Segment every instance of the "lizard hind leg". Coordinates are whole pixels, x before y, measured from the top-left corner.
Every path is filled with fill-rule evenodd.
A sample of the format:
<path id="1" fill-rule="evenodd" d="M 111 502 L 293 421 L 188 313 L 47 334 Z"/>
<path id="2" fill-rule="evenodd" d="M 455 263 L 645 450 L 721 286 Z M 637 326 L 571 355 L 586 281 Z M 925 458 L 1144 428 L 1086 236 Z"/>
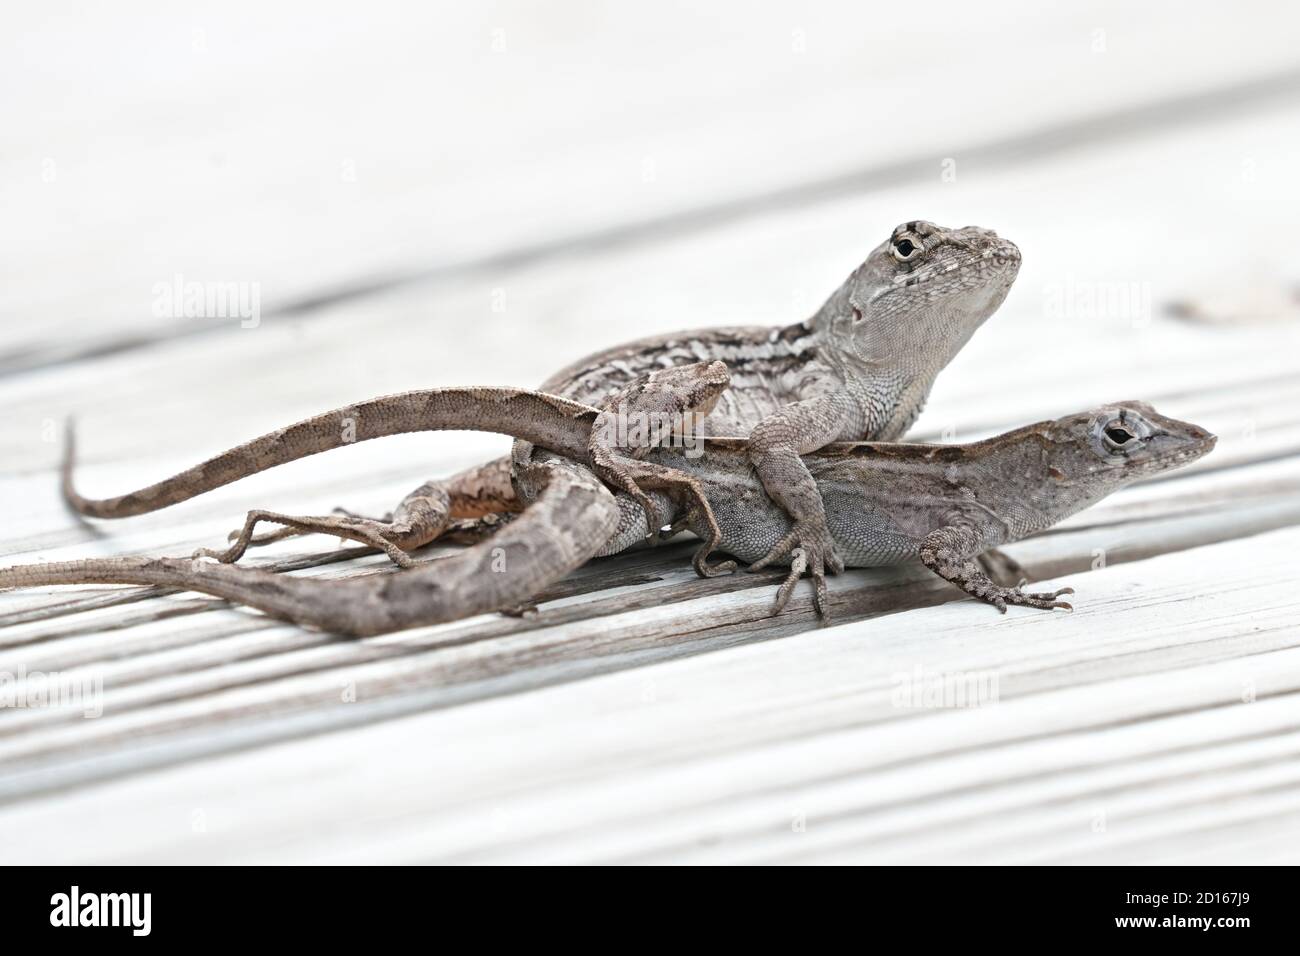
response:
<path id="1" fill-rule="evenodd" d="M 229 537 L 232 543 L 225 549 L 198 549 L 193 556 L 213 558 L 222 563 L 237 562 L 250 547 L 269 543 L 300 534 L 321 533 L 365 544 L 383 551 L 400 567 L 409 567 L 415 562 L 407 553 L 436 539 L 447 527 L 451 510 L 450 497 L 445 487 L 436 482 L 427 482 L 403 498 L 388 521 L 350 515 L 296 516 L 258 509 L 248 512 L 243 526 Z M 263 522 L 282 525 L 282 529 L 262 535 L 254 534 L 258 524 Z"/>
<path id="2" fill-rule="evenodd" d="M 1045 610 L 1062 609 L 1072 612 L 1073 606 L 1069 603 L 1056 600 L 1061 596 L 1074 593 L 1072 588 L 1064 588 L 1051 592 L 1026 593 L 1020 586 L 1006 586 L 995 583 L 985 572 L 978 562 L 968 555 L 974 540 L 974 533 L 968 529 L 947 527 L 936 530 L 925 537 L 920 549 L 920 557 L 925 566 L 969 595 L 996 607 L 1003 614 L 1009 604 Z"/>
<path id="3" fill-rule="evenodd" d="M 247 548 L 263 547 L 286 539 L 315 533 L 313 529 L 286 525 L 274 531 L 252 535 L 247 542 Z M 343 507 L 336 507 L 331 510 L 334 515 L 340 515 L 351 519 L 364 520 L 385 524 L 393 522 L 392 511 L 378 518 L 355 513 Z M 228 535 L 227 540 L 233 542 L 241 536 L 242 529 L 233 531 Z M 212 549 L 204 549 L 205 556 L 213 556 Z"/>
<path id="4" fill-rule="evenodd" d="M 478 539 L 498 528 L 503 519 L 521 508 L 510 479 L 510 459 L 505 457 L 463 471 L 447 479 L 426 482 L 403 498 L 392 513 L 382 518 L 365 517 L 337 507 L 331 516 L 291 516 L 263 510 L 249 511 L 243 526 L 229 535 L 230 546 L 224 550 L 202 549 L 195 556 L 212 557 L 225 564 L 238 561 L 248 548 L 266 545 L 292 537 L 316 533 L 357 541 L 382 550 L 398 565 L 405 568 L 413 562 L 405 554 L 455 531 L 456 544 Z M 255 535 L 254 530 L 261 521 L 283 525 L 275 531 Z M 453 519 L 478 520 L 472 527 Z"/>

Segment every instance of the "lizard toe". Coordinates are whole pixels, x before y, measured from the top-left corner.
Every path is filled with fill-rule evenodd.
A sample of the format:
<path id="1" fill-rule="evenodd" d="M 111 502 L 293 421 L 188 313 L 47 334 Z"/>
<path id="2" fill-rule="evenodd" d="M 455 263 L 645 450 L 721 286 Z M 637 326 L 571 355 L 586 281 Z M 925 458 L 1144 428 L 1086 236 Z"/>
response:
<path id="1" fill-rule="evenodd" d="M 814 607 L 818 615 L 824 618 L 829 616 L 829 604 L 825 574 L 814 571 L 812 575 L 814 590 L 813 597 Z"/>
<path id="2" fill-rule="evenodd" d="M 802 548 L 796 548 L 791 554 L 791 564 L 790 571 L 778 590 L 776 598 L 771 612 L 771 616 L 779 615 L 785 607 L 795 587 L 807 568 L 807 557 Z"/>
<path id="3" fill-rule="evenodd" d="M 779 540 L 763 557 L 749 565 L 748 570 L 754 572 L 764 569 L 770 565 L 788 556 L 793 559 L 792 549 L 796 548 L 797 536 L 795 532 L 791 531 Z"/>
<path id="4" fill-rule="evenodd" d="M 1062 609 L 1072 612 L 1073 606 L 1069 603 L 1055 600 L 1062 595 L 1075 593 L 1072 588 L 1064 588 L 1051 592 L 1025 592 L 1019 587 L 1001 589 L 992 600 L 1004 613 L 1006 605 L 1010 604 L 1044 610 Z"/>
<path id="5" fill-rule="evenodd" d="M 790 570 L 778 591 L 772 614 L 778 614 L 784 609 L 800 578 L 807 572 L 812 581 L 814 608 L 819 616 L 828 616 L 829 603 L 826 574 L 829 569 L 828 552 L 799 539 L 792 533 L 763 558 L 749 567 L 749 571 L 756 571 L 783 556 L 782 546 L 790 547 L 786 542 L 796 545 L 788 551 Z"/>
<path id="6" fill-rule="evenodd" d="M 711 565 L 706 559 L 712 550 L 707 544 L 696 550 L 692 558 L 692 565 L 697 574 L 703 578 L 711 578 L 734 572 L 738 566 L 735 560 L 725 560 Z"/>

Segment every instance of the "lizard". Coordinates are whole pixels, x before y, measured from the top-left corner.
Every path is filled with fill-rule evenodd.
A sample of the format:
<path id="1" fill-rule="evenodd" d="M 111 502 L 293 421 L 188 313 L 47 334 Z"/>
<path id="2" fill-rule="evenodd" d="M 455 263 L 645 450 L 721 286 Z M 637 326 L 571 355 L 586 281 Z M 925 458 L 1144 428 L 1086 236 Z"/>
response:
<path id="1" fill-rule="evenodd" d="M 819 494 L 799 456 L 839 440 L 900 439 L 919 414 L 937 375 L 1004 300 L 1017 275 L 1022 257 L 1015 244 L 979 227 L 948 229 L 923 220 L 900 224 L 861 263 L 810 319 L 783 327 L 745 326 L 692 331 L 643 339 L 597 353 L 550 376 L 539 391 L 597 406 L 646 374 L 660 368 L 721 360 L 730 368 L 730 385 L 703 423 L 702 434 L 749 436 L 749 456 L 766 491 L 793 520 L 788 532 L 751 566 L 758 570 L 799 550 L 806 558 L 818 611 L 824 610 L 825 573 L 842 569 Z M 300 533 L 319 532 L 383 547 L 396 563 L 405 564 L 402 555 L 436 539 L 453 519 L 520 511 L 539 491 L 528 479 L 531 443 L 519 440 L 510 456 L 477 466 L 447 479 L 423 482 L 381 520 L 350 515 L 295 516 L 257 509 L 231 538 L 248 539 L 223 553 L 234 561 L 244 548 Z M 70 427 L 61 477 L 65 502 L 79 514 L 100 518 L 122 518 L 163 508 L 279 464 L 368 438 L 422 429 L 405 408 L 384 406 L 402 398 L 387 396 L 268 433 L 147 488 L 102 500 L 79 495 L 72 480 L 75 446 Z M 257 520 L 281 523 L 283 530 L 260 536 L 244 535 Z M 352 430 L 347 423 L 366 416 L 374 427 Z"/>
<path id="2" fill-rule="evenodd" d="M 1044 530 L 1128 484 L 1194 461 L 1213 449 L 1217 438 L 1196 425 L 1165 417 L 1143 402 L 1125 401 L 1025 426 L 985 440 L 959 445 L 834 442 L 800 461 L 817 484 L 834 540 L 850 566 L 883 566 L 918 560 L 940 577 L 1004 613 L 1010 604 L 1048 610 L 1072 606 L 1057 599 L 1072 589 L 1035 593 L 994 583 L 975 560 L 980 553 Z M 357 637 L 454 620 L 473 614 L 517 606 L 582 562 L 601 545 L 637 543 L 651 529 L 639 504 L 623 509 L 591 470 L 590 441 L 599 409 L 550 395 L 518 389 L 452 388 L 423 392 L 425 426 L 470 427 L 513 434 L 562 456 L 530 465 L 540 489 L 533 506 L 490 538 L 459 553 L 389 574 L 325 581 L 192 558 L 117 557 L 0 568 L 0 588 L 62 584 L 104 583 L 164 585 L 223 597 L 299 624 Z M 647 462 L 681 472 L 703 490 L 720 531 L 718 547 L 745 561 L 766 553 L 789 533 L 793 519 L 766 491 L 743 439 L 709 438 L 696 459 L 672 445 L 647 449 Z M 698 532 L 707 530 L 698 506 L 679 504 L 671 515 Z M 778 609 L 799 577 L 793 573 L 781 586 Z M 796 549 L 788 557 L 794 572 L 808 559 Z"/>

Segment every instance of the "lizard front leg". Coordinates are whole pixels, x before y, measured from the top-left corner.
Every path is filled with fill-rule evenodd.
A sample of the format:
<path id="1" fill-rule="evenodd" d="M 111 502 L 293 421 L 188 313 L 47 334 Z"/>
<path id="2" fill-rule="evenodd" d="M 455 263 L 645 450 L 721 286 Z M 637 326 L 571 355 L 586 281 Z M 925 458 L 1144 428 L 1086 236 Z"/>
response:
<path id="1" fill-rule="evenodd" d="M 1069 587 L 1052 592 L 1025 593 L 1020 586 L 1010 587 L 997 584 L 987 575 L 975 559 L 988 545 L 978 528 L 967 523 L 956 523 L 934 530 L 924 538 L 920 547 L 920 558 L 927 568 L 973 597 L 997 607 L 1004 614 L 1008 604 L 1048 610 L 1059 608 L 1072 611 L 1072 604 L 1055 600 L 1062 595 L 1074 593 Z"/>
<path id="2" fill-rule="evenodd" d="M 757 424 L 749 438 L 749 454 L 767 494 L 791 516 L 794 527 L 763 557 L 749 568 L 756 571 L 787 557 L 791 558 L 791 574 L 779 591 L 772 614 L 782 611 L 799 577 L 807 570 L 814 581 L 814 604 L 819 614 L 826 614 L 826 571 L 839 574 L 844 568 L 828 528 L 824 504 L 813 477 L 800 457 L 859 430 L 860 411 L 851 396 L 841 390 L 789 405 Z"/>
<path id="3" fill-rule="evenodd" d="M 643 489 L 667 490 L 683 493 L 707 531 L 704 545 L 693 556 L 693 566 L 702 577 L 712 577 L 735 569 L 733 560 L 710 566 L 706 559 L 722 540 L 722 533 L 700 482 L 683 471 L 640 460 L 650 449 L 675 439 L 687 443 L 697 437 L 696 423 L 707 416 L 731 381 L 726 365 L 720 361 L 660 369 L 644 375 L 606 400 L 593 424 L 588 449 L 592 468 L 606 483 L 629 494 L 643 509 L 651 538 L 657 540 L 661 527 L 658 509 Z"/>

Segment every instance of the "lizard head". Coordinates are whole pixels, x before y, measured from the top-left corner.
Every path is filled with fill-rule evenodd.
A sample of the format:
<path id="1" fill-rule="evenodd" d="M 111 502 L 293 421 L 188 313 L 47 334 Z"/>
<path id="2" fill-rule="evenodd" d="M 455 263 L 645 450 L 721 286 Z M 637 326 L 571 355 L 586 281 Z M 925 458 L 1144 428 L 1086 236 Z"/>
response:
<path id="1" fill-rule="evenodd" d="M 1082 508 L 1131 483 L 1195 461 L 1214 449 L 1217 438 L 1201 427 L 1162 415 L 1148 404 L 1138 401 L 1121 401 L 1028 428 L 1038 432 L 1040 452 L 1033 453 L 1033 460 L 1019 462 L 1016 471 L 1041 476 L 1041 485 L 1027 495 L 1041 511 L 1056 514 L 1055 521 Z M 1017 476 L 1008 472 L 1007 479 L 1015 482 Z"/>
<path id="2" fill-rule="evenodd" d="M 674 366 L 657 369 L 645 375 L 638 386 L 643 392 L 658 391 L 670 395 L 684 409 L 691 409 L 702 419 L 712 411 L 721 395 L 730 386 L 730 372 L 723 361 L 713 361 Z"/>
<path id="3" fill-rule="evenodd" d="M 923 220 L 900 224 L 854 273 L 841 291 L 847 292 L 847 303 L 831 302 L 822 311 L 839 319 L 832 323 L 831 335 L 851 339 L 850 351 L 866 362 L 887 362 L 895 366 L 903 356 L 936 373 L 956 354 L 980 325 L 1001 305 L 1018 273 L 1022 257 L 1016 245 L 979 226 L 948 229 Z"/>

